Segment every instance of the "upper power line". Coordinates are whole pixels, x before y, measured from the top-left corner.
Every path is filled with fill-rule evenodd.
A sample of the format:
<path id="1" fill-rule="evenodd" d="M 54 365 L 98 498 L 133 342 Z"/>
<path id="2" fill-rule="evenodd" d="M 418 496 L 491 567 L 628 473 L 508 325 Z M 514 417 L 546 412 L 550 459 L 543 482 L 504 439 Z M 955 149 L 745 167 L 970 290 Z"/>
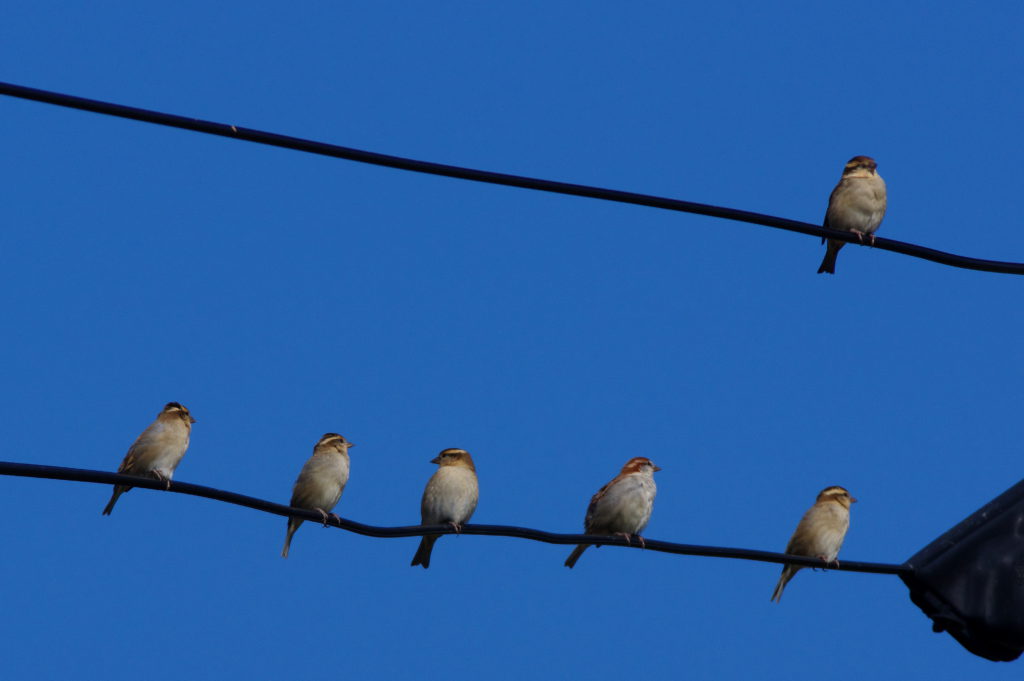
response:
<path id="1" fill-rule="evenodd" d="M 219 123 L 0 82 L 0 94 L 98 113 L 333 157 L 394 168 L 475 181 L 591 198 L 722 218 L 755 224 L 858 244 L 859 236 L 851 232 L 831 230 L 809 223 L 736 209 L 649 195 L 434 163 L 383 154 Z M 1011 274 L 1024 274 L 1024 263 L 988 260 L 954 254 L 878 236 L 873 243 L 873 247 L 961 268 Z"/>

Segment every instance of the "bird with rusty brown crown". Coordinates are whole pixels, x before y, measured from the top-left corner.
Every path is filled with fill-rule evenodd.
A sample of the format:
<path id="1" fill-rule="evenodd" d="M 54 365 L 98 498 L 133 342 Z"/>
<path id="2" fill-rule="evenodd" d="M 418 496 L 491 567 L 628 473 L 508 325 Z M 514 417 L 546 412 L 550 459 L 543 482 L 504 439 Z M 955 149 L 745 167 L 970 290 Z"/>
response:
<path id="1" fill-rule="evenodd" d="M 635 536 L 643 547 L 641 533 L 649 522 L 657 489 L 653 473 L 662 470 L 646 457 L 634 457 L 623 466 L 618 475 L 600 489 L 591 499 L 585 517 L 584 527 L 586 535 L 621 535 L 629 541 Z M 578 544 L 563 564 L 571 569 L 590 544 Z"/>

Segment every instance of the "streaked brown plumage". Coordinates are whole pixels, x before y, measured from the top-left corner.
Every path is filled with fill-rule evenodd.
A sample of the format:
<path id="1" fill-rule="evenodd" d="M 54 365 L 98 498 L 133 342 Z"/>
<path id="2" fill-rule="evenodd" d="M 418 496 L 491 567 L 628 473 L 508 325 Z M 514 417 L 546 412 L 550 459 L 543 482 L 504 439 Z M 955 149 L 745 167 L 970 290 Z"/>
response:
<path id="1" fill-rule="evenodd" d="M 816 557 L 828 564 L 835 564 L 849 526 L 850 505 L 857 501 L 844 488 L 837 486 L 830 486 L 819 492 L 814 505 L 803 515 L 784 552 L 791 555 Z M 802 567 L 788 564 L 783 567 L 781 576 L 772 594 L 772 601 L 780 601 L 785 586 Z"/>
<path id="2" fill-rule="evenodd" d="M 153 422 L 145 429 L 131 446 L 118 469 L 118 473 L 140 476 L 149 476 L 165 482 L 168 490 L 175 470 L 189 447 L 191 425 L 197 421 L 192 418 L 187 408 L 176 402 L 167 403 Z M 120 495 L 130 490 L 131 486 L 115 485 L 112 495 L 102 514 L 110 515 Z"/>
<path id="3" fill-rule="evenodd" d="M 584 524 L 585 535 L 623 535 L 628 538 L 639 535 L 649 522 L 656 493 L 656 486 L 652 473 L 662 470 L 646 457 L 634 457 L 625 464 L 618 475 L 601 488 L 592 498 L 588 506 Z M 570 568 L 574 566 L 589 544 L 578 544 L 563 564 Z"/>

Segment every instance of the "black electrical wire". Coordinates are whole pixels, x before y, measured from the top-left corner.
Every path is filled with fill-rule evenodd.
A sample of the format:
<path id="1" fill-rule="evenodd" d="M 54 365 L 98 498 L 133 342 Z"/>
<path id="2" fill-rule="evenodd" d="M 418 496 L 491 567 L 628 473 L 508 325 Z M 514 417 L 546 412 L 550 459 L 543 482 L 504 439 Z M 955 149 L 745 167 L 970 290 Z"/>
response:
<path id="1" fill-rule="evenodd" d="M 387 155 L 220 123 L 159 112 L 0 82 L 0 94 L 108 115 L 179 128 L 327 156 L 400 169 L 475 181 L 626 203 L 728 219 L 859 244 L 859 237 L 853 233 L 825 229 L 818 225 L 746 211 L 642 194 L 466 168 Z M 953 254 L 909 243 L 877 237 L 873 247 L 961 268 L 1009 274 L 1024 274 L 1024 263 L 987 260 Z"/>
<path id="2" fill-rule="evenodd" d="M 799 565 L 814 568 L 824 567 L 822 561 L 812 558 L 758 550 L 681 544 L 644 538 L 643 547 L 635 540 L 627 542 L 625 538 L 553 533 L 534 529 L 500 525 L 467 524 L 460 528 L 459 534 L 514 537 L 554 544 L 574 545 L 581 543 L 626 546 L 665 553 L 751 560 L 764 562 Z M 154 479 L 93 470 L 0 461 L 0 474 L 5 475 L 109 484 L 118 484 L 164 491 L 166 487 L 164 482 Z M 323 518 L 318 512 L 295 508 L 232 492 L 183 482 L 172 482 L 169 491 L 222 501 L 285 517 L 292 516 L 319 523 Z M 452 534 L 456 531 L 449 525 L 384 527 L 368 525 L 331 515 L 326 523 L 362 535 L 384 538 L 421 536 L 427 534 Z M 914 572 L 908 564 L 890 564 L 842 560 L 840 564 L 829 569 L 869 573 L 906 575 Z"/>

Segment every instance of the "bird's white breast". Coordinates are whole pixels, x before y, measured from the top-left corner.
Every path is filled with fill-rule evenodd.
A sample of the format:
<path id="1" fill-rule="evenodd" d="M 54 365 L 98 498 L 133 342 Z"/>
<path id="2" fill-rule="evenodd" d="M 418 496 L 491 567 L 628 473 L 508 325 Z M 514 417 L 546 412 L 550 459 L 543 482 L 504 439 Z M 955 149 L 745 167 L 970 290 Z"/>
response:
<path id="1" fill-rule="evenodd" d="M 293 495 L 293 504 L 301 507 L 320 508 L 329 511 L 337 504 L 349 477 L 349 458 L 336 451 L 313 456 L 304 466 L 296 483 Z"/>
<path id="2" fill-rule="evenodd" d="M 474 511 L 478 500 L 478 485 L 475 473 L 470 469 L 459 466 L 442 466 L 437 470 L 428 483 L 421 504 L 422 524 L 440 524 L 450 522 L 462 523 L 468 520 Z"/>
<path id="3" fill-rule="evenodd" d="M 589 523 L 589 533 L 620 533 L 639 534 L 646 526 L 650 518 L 656 493 L 656 486 L 652 476 L 640 474 L 631 474 L 608 488 L 603 496 L 595 507 Z"/>
<path id="4" fill-rule="evenodd" d="M 182 421 L 167 422 L 163 420 L 157 420 L 144 431 L 134 446 L 135 461 L 131 472 L 138 474 L 147 474 L 153 471 L 159 471 L 164 478 L 171 479 L 175 469 L 182 459 L 188 447 L 190 430 Z"/>
<path id="5" fill-rule="evenodd" d="M 808 555 L 824 555 L 829 562 L 836 560 L 849 526 L 849 511 L 837 503 L 829 503 L 817 508 L 812 520 L 813 532 L 810 536 L 812 545 Z"/>
<path id="6" fill-rule="evenodd" d="M 878 228 L 884 216 L 886 208 L 885 184 L 880 176 L 848 178 L 844 180 L 827 212 L 827 220 L 830 228 L 845 231 L 854 231 L 864 233 L 874 233 Z"/>

